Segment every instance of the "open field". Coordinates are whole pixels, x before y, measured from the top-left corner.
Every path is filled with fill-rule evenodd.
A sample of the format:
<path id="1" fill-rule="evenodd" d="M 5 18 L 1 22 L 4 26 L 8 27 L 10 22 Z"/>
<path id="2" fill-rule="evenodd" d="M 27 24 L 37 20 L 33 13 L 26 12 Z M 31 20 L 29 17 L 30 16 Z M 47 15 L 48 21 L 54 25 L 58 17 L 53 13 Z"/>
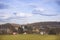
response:
<path id="1" fill-rule="evenodd" d="M 60 40 L 60 35 L 45 35 L 33 34 L 29 34 L 23 35 L 25 34 L 21 34 L 17 35 L 0 35 L 0 40 Z"/>

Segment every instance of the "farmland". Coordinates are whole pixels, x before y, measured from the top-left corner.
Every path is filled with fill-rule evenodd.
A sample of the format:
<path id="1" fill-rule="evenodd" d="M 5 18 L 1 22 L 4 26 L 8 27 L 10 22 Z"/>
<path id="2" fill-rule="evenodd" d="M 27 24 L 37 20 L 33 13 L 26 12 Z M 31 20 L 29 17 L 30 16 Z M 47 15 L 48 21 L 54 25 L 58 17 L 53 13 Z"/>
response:
<path id="1" fill-rule="evenodd" d="M 0 35 L 0 40 L 60 40 L 60 35 L 46 35 L 34 34 L 25 34 L 27 35 L 23 34 L 20 34 L 16 35 Z"/>

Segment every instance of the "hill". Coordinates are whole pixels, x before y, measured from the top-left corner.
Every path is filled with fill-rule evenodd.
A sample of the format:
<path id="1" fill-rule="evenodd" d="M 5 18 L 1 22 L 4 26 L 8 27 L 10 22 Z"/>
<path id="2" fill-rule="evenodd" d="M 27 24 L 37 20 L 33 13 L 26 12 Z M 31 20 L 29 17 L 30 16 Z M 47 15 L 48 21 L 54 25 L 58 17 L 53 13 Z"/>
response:
<path id="1" fill-rule="evenodd" d="M 9 34 L 10 32 L 10 34 L 14 32 L 20 33 L 21 32 L 25 33 L 23 32 L 32 33 L 40 33 L 41 31 L 47 34 L 51 33 L 54 34 L 52 33 L 59 34 L 60 34 L 60 22 L 38 22 L 34 23 L 23 25 L 11 23 L 8 23 L 0 25 L 0 34 Z M 24 28 L 23 29 L 23 27 L 24 27 Z M 19 30 L 19 31 L 18 32 L 18 30 Z"/>

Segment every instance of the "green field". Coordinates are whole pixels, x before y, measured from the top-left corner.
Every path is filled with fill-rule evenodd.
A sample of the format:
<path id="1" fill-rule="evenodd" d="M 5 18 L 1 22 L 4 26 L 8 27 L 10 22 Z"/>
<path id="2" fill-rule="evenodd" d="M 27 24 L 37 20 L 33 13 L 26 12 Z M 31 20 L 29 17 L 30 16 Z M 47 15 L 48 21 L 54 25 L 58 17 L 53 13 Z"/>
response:
<path id="1" fill-rule="evenodd" d="M 29 34 L 23 35 L 25 34 L 20 34 L 18 35 L 0 35 L 0 40 L 60 40 L 60 36 L 58 35 L 41 35 L 33 34 Z"/>

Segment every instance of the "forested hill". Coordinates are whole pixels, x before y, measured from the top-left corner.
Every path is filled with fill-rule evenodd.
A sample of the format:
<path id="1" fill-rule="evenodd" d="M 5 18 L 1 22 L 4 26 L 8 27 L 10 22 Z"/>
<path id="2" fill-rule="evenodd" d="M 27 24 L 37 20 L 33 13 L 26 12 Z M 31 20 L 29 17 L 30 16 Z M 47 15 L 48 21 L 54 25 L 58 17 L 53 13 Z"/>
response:
<path id="1" fill-rule="evenodd" d="M 55 27 L 60 27 L 60 22 L 37 22 L 35 23 L 27 24 L 27 26 L 36 26 L 34 27 L 44 26 Z M 7 23 L 5 24 L 1 24 L 0 26 L 3 25 L 1 26 L 11 27 L 9 26 L 18 27 L 22 25 L 18 24 Z"/>
<path id="2" fill-rule="evenodd" d="M 43 26 L 47 27 L 45 26 L 52 27 L 59 27 L 60 29 L 60 22 L 35 22 L 37 23 L 27 24 L 29 26 L 35 26 L 36 27 Z"/>

